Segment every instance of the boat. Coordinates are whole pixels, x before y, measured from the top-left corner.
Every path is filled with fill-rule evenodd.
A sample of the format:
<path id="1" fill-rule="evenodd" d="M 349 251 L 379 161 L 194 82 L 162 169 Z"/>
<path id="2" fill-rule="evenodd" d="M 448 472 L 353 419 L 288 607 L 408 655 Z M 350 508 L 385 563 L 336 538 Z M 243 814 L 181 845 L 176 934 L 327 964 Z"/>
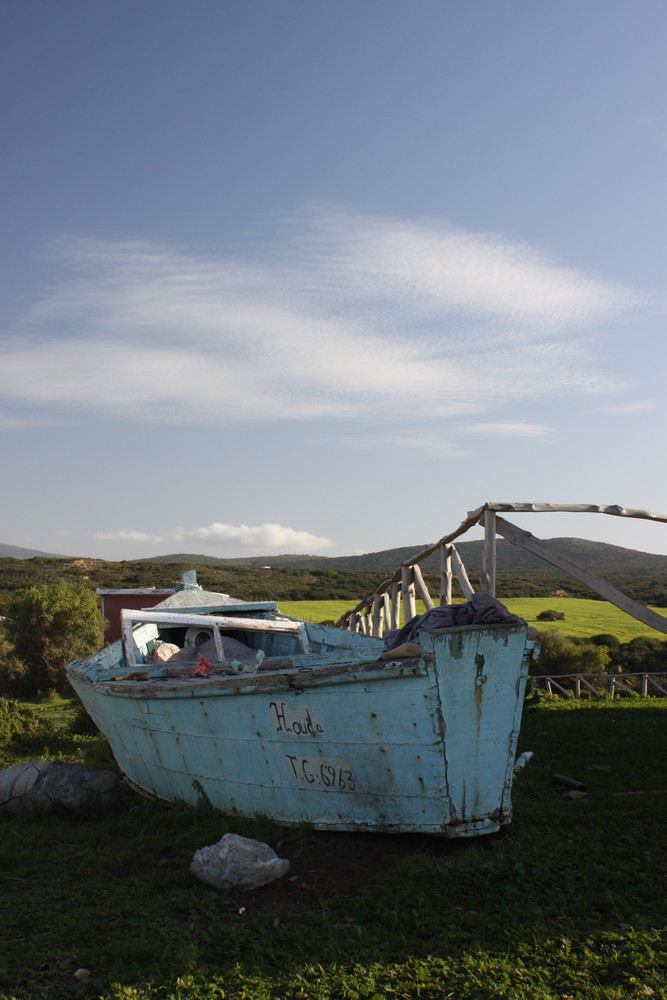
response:
<path id="1" fill-rule="evenodd" d="M 315 829 L 368 832 L 422 833 L 454 838 L 493 833 L 512 819 L 511 790 L 526 678 L 536 648 L 525 623 L 501 608 L 497 615 L 471 611 L 467 623 L 440 627 L 437 619 L 418 616 L 411 636 L 399 636 L 391 649 L 386 638 L 299 620 L 281 614 L 275 602 L 248 602 L 203 590 L 191 581 L 152 609 L 122 609 L 122 636 L 89 659 L 68 664 L 68 678 L 91 717 L 106 736 L 123 775 L 134 789 L 171 802 L 206 803 L 223 812 L 247 817 L 264 815 L 281 824 L 308 824 Z"/>
<path id="2" fill-rule="evenodd" d="M 207 803 L 220 810 L 244 816 L 265 815 L 283 824 L 309 824 L 318 830 L 417 832 L 456 838 L 492 833 L 512 819 L 511 790 L 527 674 L 538 648 L 525 622 L 509 614 L 495 599 L 497 534 L 584 582 L 600 596 L 664 634 L 667 619 L 632 600 L 585 567 L 501 517 L 501 513 L 595 513 L 667 523 L 667 515 L 613 505 L 488 502 L 468 514 L 458 528 L 404 562 L 389 580 L 343 615 L 335 627 L 300 621 L 281 614 L 275 602 L 253 603 L 202 590 L 192 575 L 185 577 L 179 590 L 151 609 L 122 609 L 122 636 L 87 661 L 75 660 L 68 667 L 69 681 L 106 738 L 125 777 L 138 790 L 172 802 Z M 453 541 L 477 524 L 485 529 L 480 592 L 475 591 Z M 439 603 L 431 597 L 419 564 L 440 551 Z M 452 605 L 452 578 L 455 574 L 466 604 Z M 427 611 L 417 615 L 416 597 L 420 596 Z"/>

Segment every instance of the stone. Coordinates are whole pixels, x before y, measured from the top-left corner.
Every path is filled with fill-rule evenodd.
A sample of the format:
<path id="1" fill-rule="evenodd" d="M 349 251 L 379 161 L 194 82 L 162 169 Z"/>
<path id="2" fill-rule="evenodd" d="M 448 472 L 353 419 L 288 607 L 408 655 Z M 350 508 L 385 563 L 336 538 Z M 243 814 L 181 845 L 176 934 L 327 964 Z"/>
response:
<path id="1" fill-rule="evenodd" d="M 119 780 L 112 772 L 93 769 L 84 765 L 47 761 L 30 761 L 13 765 L 0 771 L 0 808 L 13 815 L 26 814 L 45 814 L 58 811 L 75 814 L 108 811 L 116 806 L 119 793 Z"/>

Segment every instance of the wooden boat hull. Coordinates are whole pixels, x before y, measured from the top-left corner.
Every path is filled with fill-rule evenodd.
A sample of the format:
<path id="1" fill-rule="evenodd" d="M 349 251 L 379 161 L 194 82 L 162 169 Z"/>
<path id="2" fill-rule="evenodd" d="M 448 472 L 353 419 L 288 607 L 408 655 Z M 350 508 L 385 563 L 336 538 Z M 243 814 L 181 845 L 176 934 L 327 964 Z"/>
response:
<path id="1" fill-rule="evenodd" d="M 75 661 L 69 668 L 70 680 L 91 716 L 107 737 L 120 768 L 135 787 L 170 801 L 206 802 L 223 811 L 248 816 L 263 814 L 280 823 L 310 824 L 317 829 L 429 833 L 457 837 L 491 833 L 510 820 L 512 774 L 526 679 L 533 647 L 524 625 L 467 626 L 422 635 L 420 657 L 380 661 L 381 641 L 319 626 L 306 626 L 321 652 L 292 655 L 287 666 L 230 676 L 151 676 L 144 680 L 112 680 L 114 670 L 126 670 L 120 642 L 106 648 L 91 661 Z M 346 648 L 333 651 L 341 635 Z"/>

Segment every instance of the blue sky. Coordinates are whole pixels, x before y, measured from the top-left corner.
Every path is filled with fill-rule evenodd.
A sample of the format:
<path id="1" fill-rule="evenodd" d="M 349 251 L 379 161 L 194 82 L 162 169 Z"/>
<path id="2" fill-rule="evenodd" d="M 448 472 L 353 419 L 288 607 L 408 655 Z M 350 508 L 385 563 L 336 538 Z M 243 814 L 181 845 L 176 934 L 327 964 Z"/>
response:
<path id="1" fill-rule="evenodd" d="M 4 484 L 0 542 L 62 553 L 122 560 L 181 550 L 228 556 L 300 551 L 334 555 L 433 542 L 486 500 L 613 504 L 667 511 L 667 477 L 664 463 L 666 316 L 667 9 L 662 1 L 408 0 L 119 0 L 5 0 L 0 8 L 3 227 L 0 314 L 0 442 Z M 576 535 L 667 554 L 667 527 L 598 516 L 542 515 L 514 519 L 540 537 Z"/>

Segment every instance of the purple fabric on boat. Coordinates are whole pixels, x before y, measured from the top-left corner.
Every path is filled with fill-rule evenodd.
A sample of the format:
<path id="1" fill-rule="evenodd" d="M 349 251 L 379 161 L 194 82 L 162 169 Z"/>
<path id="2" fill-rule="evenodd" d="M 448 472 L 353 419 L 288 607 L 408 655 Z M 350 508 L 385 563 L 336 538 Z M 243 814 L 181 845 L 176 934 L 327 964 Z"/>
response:
<path id="1" fill-rule="evenodd" d="M 444 629 L 469 625 L 508 624 L 524 624 L 524 620 L 508 611 L 508 609 L 495 598 L 485 593 L 475 593 L 466 603 L 459 605 L 445 605 L 434 608 L 412 619 L 398 631 L 392 629 L 385 640 L 384 649 L 389 650 L 403 643 L 419 641 L 419 634 L 423 631 L 432 632 Z"/>

